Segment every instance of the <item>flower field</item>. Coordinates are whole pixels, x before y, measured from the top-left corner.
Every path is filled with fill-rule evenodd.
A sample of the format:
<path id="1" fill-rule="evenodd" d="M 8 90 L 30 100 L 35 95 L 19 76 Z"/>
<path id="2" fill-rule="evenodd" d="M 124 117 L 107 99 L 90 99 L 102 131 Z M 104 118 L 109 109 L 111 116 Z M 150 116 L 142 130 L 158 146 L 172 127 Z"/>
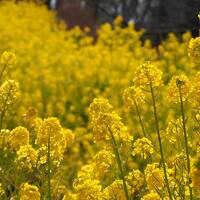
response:
<path id="1" fill-rule="evenodd" d="M 82 30 L 77 27 L 70 29 L 66 29 L 66 23 L 57 20 L 56 13 L 48 10 L 45 6 L 29 2 L 18 2 L 0 1 L 0 137 L 0 199 L 5 200 L 138 200 L 196 200 L 200 198 L 200 37 L 193 38 L 189 32 L 183 34 L 181 38 L 172 33 L 157 47 L 153 47 L 150 40 L 146 40 L 143 44 L 140 39 L 145 30 L 136 31 L 134 25 L 130 23 L 127 27 L 121 28 L 122 18 L 117 16 L 113 25 L 106 23 L 100 26 L 97 31 L 98 36 L 96 42 L 88 33 L 88 28 Z"/>

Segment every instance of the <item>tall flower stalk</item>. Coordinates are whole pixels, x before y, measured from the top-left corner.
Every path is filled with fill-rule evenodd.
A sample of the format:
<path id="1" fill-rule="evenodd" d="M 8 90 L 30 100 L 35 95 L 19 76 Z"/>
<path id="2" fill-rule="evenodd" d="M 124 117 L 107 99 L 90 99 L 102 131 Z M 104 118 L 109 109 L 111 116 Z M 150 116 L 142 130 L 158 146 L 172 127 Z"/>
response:
<path id="1" fill-rule="evenodd" d="M 173 200 L 172 194 L 170 189 L 169 184 L 167 173 L 165 162 L 163 150 L 162 144 L 161 137 L 160 133 L 158 120 L 157 113 L 155 98 L 154 92 L 151 81 L 150 83 L 150 87 L 152 99 L 154 113 L 154 117 L 156 129 L 159 145 L 160 152 L 162 164 L 163 169 L 164 173 L 164 178 L 169 196 L 170 200 Z"/>
<path id="2" fill-rule="evenodd" d="M 51 143 L 50 138 L 50 134 L 49 132 L 48 139 L 47 154 L 47 158 L 48 172 L 48 200 L 51 200 L 51 162 L 50 149 L 51 151 L 50 146 L 50 141 Z"/>
<path id="3" fill-rule="evenodd" d="M 134 81 L 136 86 L 144 88 L 149 86 L 152 100 L 155 125 L 158 139 L 160 152 L 162 165 L 164 173 L 164 178 L 170 200 L 173 200 L 172 194 L 170 188 L 168 179 L 164 156 L 163 149 L 160 132 L 159 127 L 157 112 L 155 99 L 154 88 L 160 86 L 162 83 L 162 72 L 154 65 L 150 62 L 147 62 L 138 67 Z"/>
<path id="4" fill-rule="evenodd" d="M 187 170 L 188 180 L 188 184 L 190 195 L 190 200 L 194 199 L 193 198 L 192 190 L 191 185 L 190 187 L 192 180 L 191 182 L 190 171 L 191 166 L 190 164 L 190 160 L 188 144 L 188 138 L 186 128 L 186 124 L 184 107 L 184 103 L 183 103 L 187 98 L 190 92 L 191 88 L 189 80 L 184 74 L 177 76 L 173 76 L 169 84 L 169 88 L 168 95 L 169 99 L 175 103 L 179 103 L 180 105 L 181 115 L 182 119 L 182 123 L 184 139 L 184 144 L 187 162 Z"/>
<path id="5" fill-rule="evenodd" d="M 136 110 L 137 114 L 141 127 L 143 134 L 144 137 L 148 137 L 146 135 L 146 133 L 142 120 L 140 113 L 139 108 L 136 101 L 135 100 L 136 99 L 132 99 L 134 100 L 134 103 Z"/>
<path id="6" fill-rule="evenodd" d="M 132 109 L 134 107 L 136 108 L 136 112 L 140 123 L 144 138 L 145 136 L 146 138 L 146 133 L 143 122 L 142 123 L 142 119 L 140 113 L 139 106 L 137 106 L 143 103 L 144 103 L 145 96 L 140 87 L 130 86 L 132 87 L 129 87 L 124 90 L 124 95 L 123 93 L 124 100 L 128 107 L 128 108 Z"/>
<path id="7" fill-rule="evenodd" d="M 121 119 L 116 112 L 113 111 L 113 107 L 109 104 L 108 100 L 103 98 L 95 98 L 91 104 L 90 105 L 89 111 L 90 119 L 90 124 L 92 125 L 94 133 L 94 138 L 97 142 L 97 140 L 102 140 L 110 142 L 112 142 L 113 149 L 115 154 L 116 160 L 120 174 L 120 177 L 123 183 L 123 187 L 124 193 L 126 200 L 130 200 L 126 181 L 125 180 L 125 176 L 123 168 L 119 150 L 118 141 L 121 141 L 132 142 L 132 138 L 128 132 L 127 133 L 127 129 L 121 121 Z"/>
<path id="8" fill-rule="evenodd" d="M 188 144 L 188 140 L 186 128 L 186 124 L 184 108 L 183 102 L 183 98 L 181 85 L 185 83 L 179 80 L 177 80 L 177 85 L 179 90 L 180 100 L 180 106 L 182 119 L 182 123 L 184 136 L 184 142 L 186 155 L 187 161 L 187 167 L 188 181 L 188 185 L 190 193 L 190 200 L 194 199 L 193 198 L 192 189 L 190 185 L 192 181 L 191 182 L 190 174 L 191 168 L 189 152 Z"/>
<path id="9" fill-rule="evenodd" d="M 112 142 L 113 143 L 113 147 L 116 159 L 120 173 L 121 178 L 123 182 L 123 186 L 125 195 L 127 200 L 129 200 L 129 196 L 127 186 L 125 179 L 124 171 L 123 170 L 122 163 L 119 152 L 117 143 L 111 129 L 110 129 L 108 125 L 108 129 L 110 133 Z"/>

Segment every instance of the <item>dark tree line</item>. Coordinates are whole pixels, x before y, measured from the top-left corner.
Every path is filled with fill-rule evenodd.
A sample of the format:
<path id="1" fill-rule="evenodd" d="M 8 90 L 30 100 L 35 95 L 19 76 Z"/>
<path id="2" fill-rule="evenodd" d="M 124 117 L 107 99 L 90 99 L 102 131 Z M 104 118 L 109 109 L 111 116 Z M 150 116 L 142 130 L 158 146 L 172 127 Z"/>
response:
<path id="1" fill-rule="evenodd" d="M 188 30 L 192 31 L 194 35 L 198 35 L 199 24 L 197 16 L 200 9 L 200 0 L 49 0 L 50 1 L 56 1 L 59 5 L 59 1 L 63 1 L 66 3 L 79 3 L 84 6 L 91 7 L 94 9 L 99 24 L 106 21 L 112 22 L 116 16 L 120 15 L 124 18 L 123 25 L 125 26 L 130 22 L 128 21 L 133 21 L 138 29 L 145 28 L 147 31 L 146 35 L 152 38 L 156 43 L 160 39 L 166 36 L 167 33 L 172 32 L 179 34 L 183 33 Z"/>
<path id="2" fill-rule="evenodd" d="M 105 21 L 111 21 L 119 14 L 123 16 L 124 20 L 125 27 L 129 21 L 134 21 L 137 29 L 144 28 L 147 30 L 147 35 L 152 38 L 157 42 L 161 39 L 166 36 L 167 33 L 172 32 L 179 34 L 183 33 L 189 30 L 193 32 L 194 35 L 198 35 L 199 23 L 197 16 L 200 9 L 200 0 L 86 0 L 86 4 L 93 6 L 97 12 L 98 17 L 100 22 Z"/>

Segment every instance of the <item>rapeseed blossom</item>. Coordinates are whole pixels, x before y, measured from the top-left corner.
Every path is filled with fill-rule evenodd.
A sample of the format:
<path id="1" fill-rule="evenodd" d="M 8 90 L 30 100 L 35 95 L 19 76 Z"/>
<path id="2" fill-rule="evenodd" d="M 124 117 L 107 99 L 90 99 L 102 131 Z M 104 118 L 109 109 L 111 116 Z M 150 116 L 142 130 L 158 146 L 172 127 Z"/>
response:
<path id="1" fill-rule="evenodd" d="M 56 13 L 48 10 L 42 3 L 26 2 L 22 1 L 18 3 L 3 1 L 0 7 L 1 46 L 0 73 L 0 198 L 11 199 L 29 199 L 96 200 L 127 200 L 134 199 L 151 200 L 162 199 L 166 200 L 173 199 L 181 200 L 192 199 L 198 199 L 200 194 L 199 173 L 199 125 L 200 121 L 199 102 L 199 37 L 192 39 L 191 33 L 187 32 L 179 38 L 171 32 L 155 49 L 151 44 L 151 40 L 147 40 L 142 44 L 140 39 L 144 31 L 136 31 L 132 22 L 126 27 L 122 27 L 123 18 L 119 16 L 115 20 L 112 25 L 108 23 L 101 25 L 97 31 L 98 36 L 95 42 L 88 34 L 88 28 L 81 30 L 80 28 L 66 29 L 67 25 L 57 20 Z M 184 117 L 177 105 L 182 102 Z M 156 120 L 152 120 L 152 114 L 156 113 Z M 130 112 L 125 108 L 124 101 Z M 171 104 L 167 99 L 177 104 Z M 155 131 L 159 133 L 156 137 Z"/>
<path id="2" fill-rule="evenodd" d="M 40 200 L 41 195 L 40 194 L 38 187 L 34 185 L 30 185 L 29 183 L 23 183 L 25 184 L 21 185 L 20 190 L 20 200 Z"/>

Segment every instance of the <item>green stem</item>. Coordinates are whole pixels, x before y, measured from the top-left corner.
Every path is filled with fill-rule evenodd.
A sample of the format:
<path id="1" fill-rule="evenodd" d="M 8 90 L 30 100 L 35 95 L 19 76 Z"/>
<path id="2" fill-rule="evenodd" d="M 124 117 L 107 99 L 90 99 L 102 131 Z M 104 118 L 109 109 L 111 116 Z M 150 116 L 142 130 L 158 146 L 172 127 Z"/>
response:
<path id="1" fill-rule="evenodd" d="M 110 129 L 108 125 L 108 129 L 110 133 L 113 144 L 113 146 L 117 162 L 118 166 L 118 167 L 120 171 L 121 178 L 123 182 L 123 186 L 126 198 L 126 200 L 129 200 L 129 196 L 127 187 L 124 174 L 122 166 L 122 163 L 118 149 L 118 146 L 114 136 L 111 129 Z"/>
<path id="2" fill-rule="evenodd" d="M 164 178 L 166 185 L 170 200 L 174 200 L 173 199 L 170 189 L 169 184 L 167 173 L 167 172 L 165 164 L 163 149 L 161 140 L 161 136 L 160 134 L 158 120 L 156 106 L 154 92 L 151 81 L 150 83 L 150 87 L 152 98 L 153 107 L 154 113 L 154 117 L 156 129 L 158 138 L 160 151 L 162 164 L 164 173 Z"/>
<path id="3" fill-rule="evenodd" d="M 2 80 L 3 74 L 7 66 L 7 64 L 4 64 L 1 72 L 0 73 L 0 83 Z"/>
<path id="4" fill-rule="evenodd" d="M 141 126 L 143 133 L 144 137 L 146 137 L 146 133 L 145 130 L 141 117 L 138 106 L 135 100 L 136 99 L 134 99 L 133 98 L 134 102 L 136 109 L 137 113 Z"/>
<path id="5" fill-rule="evenodd" d="M 7 102 L 10 95 L 10 93 L 12 89 L 12 87 L 10 87 L 5 100 L 3 105 L 3 109 L 0 115 L 0 131 L 1 131 L 3 124 L 3 120 L 6 112 L 7 106 Z"/>
<path id="6" fill-rule="evenodd" d="M 178 85 L 180 97 L 180 105 L 181 109 L 182 121 L 184 136 L 185 149 L 187 160 L 187 169 L 188 177 L 189 185 L 188 185 L 190 193 L 190 200 L 194 199 L 193 198 L 192 189 L 190 185 L 192 181 L 191 182 L 190 173 L 190 161 L 189 154 L 188 141 L 186 127 L 185 115 L 183 103 L 182 93 L 181 89 L 181 85 Z"/>
<path id="7" fill-rule="evenodd" d="M 49 133 L 48 140 L 48 150 L 47 154 L 48 168 L 48 200 L 51 200 L 51 167 L 50 152 L 50 135 Z"/>

